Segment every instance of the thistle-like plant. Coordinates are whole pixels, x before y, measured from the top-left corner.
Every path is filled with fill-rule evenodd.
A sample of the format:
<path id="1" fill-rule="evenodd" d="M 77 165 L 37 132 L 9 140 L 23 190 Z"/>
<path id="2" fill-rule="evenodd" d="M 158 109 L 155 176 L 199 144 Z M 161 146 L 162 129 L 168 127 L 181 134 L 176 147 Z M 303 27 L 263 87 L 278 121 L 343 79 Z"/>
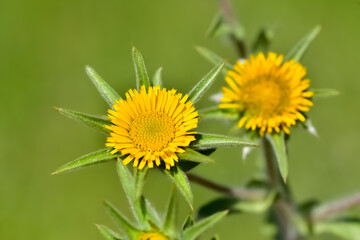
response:
<path id="1" fill-rule="evenodd" d="M 220 147 L 254 147 L 258 145 L 238 138 L 205 133 L 198 133 L 194 131 L 198 124 L 198 113 L 194 106 L 209 88 L 223 68 L 224 62 L 220 62 L 185 95 L 178 93 L 174 89 L 168 90 L 162 87 L 161 68 L 158 69 L 151 80 L 148 76 L 143 58 L 139 51 L 133 46 L 132 53 L 136 75 L 136 89 L 132 89 L 127 92 L 124 99 L 90 67 L 86 67 L 86 71 L 92 81 L 109 106 L 108 117 L 100 117 L 62 108 L 56 108 L 60 113 L 79 122 L 108 134 L 106 148 L 85 155 L 59 168 L 54 174 L 61 173 L 91 165 L 118 159 L 122 160 L 125 165 L 132 161 L 138 184 L 142 185 L 148 170 L 156 166 L 170 177 L 174 182 L 191 207 L 193 203 L 193 195 L 185 172 L 202 163 L 214 162 L 208 155 Z M 135 200 L 139 198 L 140 193 L 136 192 Z"/>

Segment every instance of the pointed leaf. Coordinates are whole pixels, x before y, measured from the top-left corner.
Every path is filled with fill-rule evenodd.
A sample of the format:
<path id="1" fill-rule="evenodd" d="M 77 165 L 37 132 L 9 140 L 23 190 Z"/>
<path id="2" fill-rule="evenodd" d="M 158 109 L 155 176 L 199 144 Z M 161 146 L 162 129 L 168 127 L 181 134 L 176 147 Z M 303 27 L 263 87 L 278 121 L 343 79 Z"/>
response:
<path id="1" fill-rule="evenodd" d="M 194 221 L 190 212 L 189 216 L 188 216 L 183 224 L 183 225 L 182 229 L 184 230 L 194 225 Z"/>
<path id="2" fill-rule="evenodd" d="M 196 140 L 191 144 L 192 148 L 204 150 L 205 149 L 210 149 L 222 147 L 246 147 L 244 146 L 252 147 L 256 147 L 260 146 L 258 144 L 242 140 L 238 138 L 234 137 L 220 135 L 200 133 L 195 135 Z"/>
<path id="3" fill-rule="evenodd" d="M 278 134 L 267 134 L 267 136 L 271 144 L 275 154 L 277 162 L 278 168 L 279 166 L 280 173 L 284 181 L 285 182 L 286 182 L 288 174 L 288 163 L 286 149 L 284 137 L 284 132 L 282 132 Z"/>
<path id="4" fill-rule="evenodd" d="M 79 112 L 67 109 L 62 108 L 58 108 L 54 108 L 59 111 L 59 113 L 67 117 L 86 125 L 94 129 L 99 130 L 103 132 L 108 133 L 111 131 L 104 126 L 106 125 L 110 125 L 111 123 L 109 119 L 95 116 Z"/>
<path id="5" fill-rule="evenodd" d="M 158 86 L 162 87 L 163 86 L 162 77 L 162 67 L 161 67 L 159 68 L 158 68 L 153 77 L 152 81 L 152 85 L 154 86 Z"/>
<path id="6" fill-rule="evenodd" d="M 239 210 L 235 209 L 234 208 L 234 207 L 237 203 L 241 201 L 240 199 L 232 197 L 221 197 L 206 203 L 203 205 L 201 207 L 198 211 L 197 218 L 200 219 L 206 218 L 216 213 L 221 212 L 225 210 L 229 210 L 230 213 L 239 212 Z"/>
<path id="7" fill-rule="evenodd" d="M 137 202 L 142 194 L 142 193 L 144 182 L 146 176 L 148 171 L 148 167 L 144 167 L 144 168 L 140 170 L 141 169 L 136 169 L 135 172 L 135 199 Z"/>
<path id="8" fill-rule="evenodd" d="M 257 54 L 255 53 L 261 52 L 265 53 L 268 52 L 269 48 L 270 45 L 274 37 L 275 33 L 275 32 L 273 29 L 269 28 L 263 28 L 259 33 L 252 47 L 252 53 Z"/>
<path id="9" fill-rule="evenodd" d="M 137 200 L 136 195 L 135 180 L 133 176 L 130 172 L 128 168 L 122 163 L 121 159 L 118 159 L 117 164 L 117 169 L 119 177 L 125 193 L 131 206 L 133 213 L 138 221 L 142 226 L 148 227 L 148 225 L 146 221 L 145 220 L 145 216 L 143 210 L 142 204 L 139 198 Z M 138 184 L 140 185 L 140 181 Z"/>
<path id="10" fill-rule="evenodd" d="M 160 217 L 157 212 L 154 208 L 150 202 L 150 201 L 143 197 L 142 198 L 144 199 L 146 210 L 146 219 L 157 226 L 161 226 L 162 225 Z"/>
<path id="11" fill-rule="evenodd" d="M 234 120 L 238 119 L 238 113 L 232 109 L 221 109 L 217 107 L 208 107 L 210 108 L 201 109 L 198 111 L 200 118 L 211 119 Z"/>
<path id="12" fill-rule="evenodd" d="M 216 78 L 220 72 L 224 65 L 224 62 L 221 62 L 212 69 L 204 78 L 199 81 L 196 85 L 189 93 L 189 100 L 195 103 L 196 103 L 209 88 Z"/>
<path id="13" fill-rule="evenodd" d="M 185 173 L 177 166 L 173 167 L 172 167 L 170 171 L 169 170 L 165 170 L 165 173 L 170 177 L 177 187 L 180 192 L 184 197 L 185 199 L 189 204 L 192 210 L 193 208 L 193 196 L 188 179 Z"/>
<path id="14" fill-rule="evenodd" d="M 224 60 L 225 59 L 221 57 L 212 51 L 204 47 L 198 46 L 195 47 L 195 48 L 197 52 L 201 55 L 211 63 L 215 65 Z M 223 70 L 226 75 L 227 70 L 232 70 L 233 68 L 233 67 L 230 63 L 226 62 L 225 63 L 224 68 Z"/>
<path id="15" fill-rule="evenodd" d="M 103 225 L 96 225 L 96 226 L 102 235 L 108 240 L 122 240 L 124 239 L 120 237 L 118 233 L 116 233 L 107 227 Z"/>
<path id="16" fill-rule="evenodd" d="M 319 25 L 317 25 L 298 42 L 290 52 L 286 55 L 285 60 L 288 60 L 295 59 L 296 62 L 299 62 L 304 54 L 308 48 L 311 42 L 314 40 L 321 30 L 321 26 Z"/>
<path id="17" fill-rule="evenodd" d="M 224 211 L 211 215 L 213 216 L 208 217 L 197 222 L 192 226 L 183 231 L 183 239 L 186 240 L 194 240 L 202 233 L 216 223 L 222 219 L 228 212 L 229 211 Z"/>
<path id="18" fill-rule="evenodd" d="M 104 205 L 107 211 L 110 215 L 119 225 L 125 232 L 129 237 L 131 239 L 135 239 L 138 234 L 141 231 L 135 227 L 125 216 L 123 216 L 121 212 L 113 206 L 110 202 L 106 201 L 104 201 Z"/>
<path id="19" fill-rule="evenodd" d="M 143 58 L 140 52 L 133 46 L 132 49 L 132 55 L 135 69 L 136 75 L 136 81 L 137 89 L 139 90 L 142 85 L 145 85 L 146 90 L 150 86 L 150 82 L 145 65 Z"/>
<path id="20" fill-rule="evenodd" d="M 314 97 L 325 98 L 329 97 L 333 97 L 339 95 L 339 91 L 335 89 L 310 89 L 309 91 L 313 92 L 314 94 L 313 98 Z"/>
<path id="21" fill-rule="evenodd" d="M 275 192 L 270 192 L 264 199 L 248 201 L 241 201 L 234 205 L 233 209 L 236 210 L 248 213 L 262 213 L 268 210 L 271 206 L 276 196 L 276 192 L 274 191 Z"/>
<path id="22" fill-rule="evenodd" d="M 335 235 L 343 239 L 354 240 L 360 240 L 360 221 L 358 220 L 338 220 L 336 221 L 327 221 L 316 223 L 315 224 L 315 232 L 318 233 L 330 233 Z"/>
<path id="23" fill-rule="evenodd" d="M 201 163 L 214 163 L 215 161 L 209 157 L 194 150 L 189 148 L 186 148 L 184 153 L 182 153 L 178 154 L 178 156 L 181 160 L 186 161 L 196 162 Z"/>
<path id="24" fill-rule="evenodd" d="M 119 155 L 114 155 L 110 153 L 111 149 L 110 148 L 106 148 L 85 155 L 75 160 L 64 165 L 55 171 L 53 174 L 56 174 L 65 172 L 81 168 L 87 166 L 104 162 L 116 159 Z"/>
<path id="25" fill-rule="evenodd" d="M 111 108 L 114 105 L 115 101 L 120 99 L 121 98 L 115 90 L 96 73 L 94 69 L 93 70 L 90 66 L 86 66 L 86 72 L 87 74 L 90 78 L 97 89 L 108 104 Z"/>
<path id="26" fill-rule="evenodd" d="M 223 17 L 221 13 L 219 11 L 214 17 L 205 35 L 209 38 L 216 36 L 216 34 L 223 23 Z"/>
<path id="27" fill-rule="evenodd" d="M 174 236 L 176 233 L 175 229 L 176 227 L 176 202 L 175 189 L 174 189 L 171 194 L 167 208 L 166 212 L 165 219 L 163 227 L 163 231 L 169 236 Z"/>

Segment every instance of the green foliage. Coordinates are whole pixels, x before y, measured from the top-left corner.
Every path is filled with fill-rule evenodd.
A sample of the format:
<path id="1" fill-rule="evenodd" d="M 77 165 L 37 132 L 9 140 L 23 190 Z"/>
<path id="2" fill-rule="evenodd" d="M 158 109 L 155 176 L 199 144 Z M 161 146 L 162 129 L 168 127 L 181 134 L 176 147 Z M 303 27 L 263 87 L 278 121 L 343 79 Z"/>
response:
<path id="1" fill-rule="evenodd" d="M 256 54 L 256 53 L 260 52 L 267 53 L 269 49 L 270 45 L 273 40 L 275 34 L 275 30 L 271 28 L 265 28 L 261 29 L 258 35 L 253 43 L 252 48 L 252 53 Z"/>
<path id="2" fill-rule="evenodd" d="M 68 163 L 61 167 L 56 170 L 53 174 L 56 174 L 66 172 L 95 164 L 97 164 L 108 161 L 116 159 L 119 155 L 114 155 L 110 153 L 111 149 L 107 148 L 105 148 L 85 155 L 73 161 Z"/>
<path id="3" fill-rule="evenodd" d="M 201 55 L 211 63 L 215 65 L 222 61 L 223 61 L 224 58 L 221 57 L 212 51 L 204 47 L 198 46 L 195 47 L 195 48 L 197 52 Z M 227 62 L 226 61 L 224 67 L 223 72 L 226 74 L 227 71 L 233 69 L 233 66 Z"/>
<path id="4" fill-rule="evenodd" d="M 333 97 L 339 95 L 339 91 L 335 89 L 310 89 L 314 94 L 313 98 L 314 97 L 322 98 Z"/>
<path id="5" fill-rule="evenodd" d="M 198 82 L 188 94 L 189 96 L 189 100 L 195 103 L 201 98 L 210 87 L 220 72 L 224 65 L 224 62 L 221 62 L 215 66 L 209 73 Z"/>
<path id="6" fill-rule="evenodd" d="M 138 91 L 140 88 L 140 86 L 144 85 L 147 90 L 150 85 L 150 82 L 145 65 L 143 58 L 140 52 L 133 46 L 132 49 L 132 54 L 134 65 L 135 70 L 136 74 L 136 84 Z"/>
<path id="7" fill-rule="evenodd" d="M 152 85 L 154 86 L 158 86 L 162 87 L 163 86 L 162 77 L 162 67 L 161 67 L 159 68 L 158 68 L 154 75 L 152 79 Z"/>
<path id="8" fill-rule="evenodd" d="M 178 154 L 180 160 L 187 161 L 195 162 L 200 163 L 214 163 L 214 160 L 211 158 L 199 152 L 189 148 L 187 148 L 184 153 L 182 153 Z"/>
<path id="9" fill-rule="evenodd" d="M 246 147 L 244 146 L 251 147 L 258 147 L 259 145 L 255 143 L 245 141 L 235 137 L 225 136 L 212 134 L 198 133 L 200 134 L 196 134 L 196 139 L 191 145 L 191 147 L 197 149 L 201 150 L 212 149 L 222 147 Z"/>
<path id="10" fill-rule="evenodd" d="M 97 130 L 101 131 L 102 132 L 109 133 L 110 131 L 104 126 L 106 125 L 110 125 L 111 123 L 109 119 L 107 118 L 99 117 L 71 110 L 62 108 L 54 108 L 59 111 L 59 113 L 78 122 Z"/>
<path id="11" fill-rule="evenodd" d="M 301 39 L 299 41 L 290 51 L 287 55 L 286 54 L 285 60 L 288 60 L 295 59 L 295 61 L 299 62 L 310 45 L 310 43 L 314 40 L 321 30 L 321 26 L 319 25 L 317 25 L 308 33 Z"/>
<path id="12" fill-rule="evenodd" d="M 360 238 L 360 220 L 358 219 L 336 219 L 338 220 L 320 222 L 315 224 L 315 230 L 313 230 L 317 233 L 330 233 L 339 237 L 343 239 L 352 240 L 359 240 Z"/>
<path id="13" fill-rule="evenodd" d="M 114 105 L 115 101 L 120 99 L 120 97 L 115 90 L 96 73 L 94 69 L 93 70 L 90 66 L 86 66 L 86 72 L 97 89 L 101 95 L 111 108 Z"/>
<path id="14" fill-rule="evenodd" d="M 267 134 L 267 138 L 268 138 L 270 142 L 276 157 L 278 167 L 280 171 L 280 173 L 284 181 L 285 182 L 286 182 L 288 174 L 288 164 L 285 140 L 284 138 L 285 136 L 284 132 L 282 132 L 278 134 L 277 133 L 273 134 Z"/>
<path id="15" fill-rule="evenodd" d="M 108 240 L 122 240 L 124 239 L 120 237 L 119 234 L 116 233 L 107 227 L 103 225 L 96 225 L 96 226 L 102 235 Z"/>
<path id="16" fill-rule="evenodd" d="M 165 218 L 163 226 L 163 231 L 169 236 L 174 237 L 176 234 L 176 197 L 175 192 L 173 189 L 167 208 Z"/>
<path id="17" fill-rule="evenodd" d="M 175 184 L 180 192 L 188 203 L 191 208 L 193 208 L 193 194 L 190 187 L 189 181 L 185 173 L 177 166 L 176 166 L 172 168 L 171 167 L 171 171 L 166 171 L 165 169 L 165 172 L 171 179 Z"/>

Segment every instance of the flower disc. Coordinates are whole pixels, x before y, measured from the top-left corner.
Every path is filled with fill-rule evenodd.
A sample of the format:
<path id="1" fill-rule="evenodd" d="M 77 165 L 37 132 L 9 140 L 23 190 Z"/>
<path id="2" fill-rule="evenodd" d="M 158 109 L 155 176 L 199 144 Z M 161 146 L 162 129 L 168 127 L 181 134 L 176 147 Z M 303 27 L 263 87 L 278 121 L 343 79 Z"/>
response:
<path id="1" fill-rule="evenodd" d="M 126 164 L 133 160 L 133 166 L 142 169 L 147 164 L 151 169 L 153 166 L 153 161 L 158 166 L 162 160 L 165 164 L 167 170 L 179 159 L 176 153 L 184 152 L 183 147 L 187 147 L 195 138 L 192 134 L 197 132 L 188 132 L 197 127 L 198 121 L 198 113 L 193 106 L 193 102 L 187 101 L 188 95 L 183 96 L 175 90 L 160 89 L 160 87 L 149 87 L 148 92 L 143 85 L 139 93 L 137 90 L 129 90 L 126 94 L 126 100 L 121 99 L 114 104 L 113 109 L 108 111 L 108 116 L 113 124 L 106 127 L 111 130 L 111 136 L 107 138 L 106 146 L 115 148 L 112 153 L 120 152 L 124 155 L 128 156 L 122 161 Z"/>
<path id="2" fill-rule="evenodd" d="M 296 120 L 305 121 L 303 113 L 309 111 L 309 107 L 313 105 L 309 98 L 313 96 L 313 92 L 307 91 L 310 85 L 310 79 L 303 79 L 306 73 L 306 69 L 300 64 L 293 60 L 282 63 L 283 57 L 284 56 L 269 52 L 267 59 L 261 52 L 256 56 L 251 56 L 249 61 L 245 59 L 245 63 L 238 61 L 234 67 L 234 71 L 228 71 L 227 75 L 225 79 L 231 88 L 223 87 L 223 97 L 220 101 L 224 102 L 218 106 L 221 108 L 236 108 L 241 116 L 238 124 L 239 128 L 245 127 L 247 129 L 258 130 L 262 137 L 266 132 L 270 133 L 274 130 L 278 133 L 281 129 L 290 134 L 289 127 L 296 124 Z"/>

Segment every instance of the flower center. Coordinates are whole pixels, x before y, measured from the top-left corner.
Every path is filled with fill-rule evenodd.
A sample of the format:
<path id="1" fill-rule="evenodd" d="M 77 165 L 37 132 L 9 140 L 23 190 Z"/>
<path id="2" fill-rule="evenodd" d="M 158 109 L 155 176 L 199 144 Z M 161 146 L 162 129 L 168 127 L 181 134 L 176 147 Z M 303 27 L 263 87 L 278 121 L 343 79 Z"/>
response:
<path id="1" fill-rule="evenodd" d="M 167 114 L 159 112 L 146 112 L 136 117 L 132 122 L 130 126 L 129 134 L 129 138 L 132 140 L 136 147 L 144 151 L 160 151 L 164 149 L 168 144 L 170 142 L 174 139 L 175 135 L 175 125 L 172 119 Z"/>
<path id="2" fill-rule="evenodd" d="M 242 103 L 243 103 L 245 109 L 253 116 L 272 117 L 281 114 L 288 105 L 290 103 L 289 88 L 288 86 L 277 79 L 271 76 L 260 76 L 253 80 L 246 83 L 243 87 Z"/>

